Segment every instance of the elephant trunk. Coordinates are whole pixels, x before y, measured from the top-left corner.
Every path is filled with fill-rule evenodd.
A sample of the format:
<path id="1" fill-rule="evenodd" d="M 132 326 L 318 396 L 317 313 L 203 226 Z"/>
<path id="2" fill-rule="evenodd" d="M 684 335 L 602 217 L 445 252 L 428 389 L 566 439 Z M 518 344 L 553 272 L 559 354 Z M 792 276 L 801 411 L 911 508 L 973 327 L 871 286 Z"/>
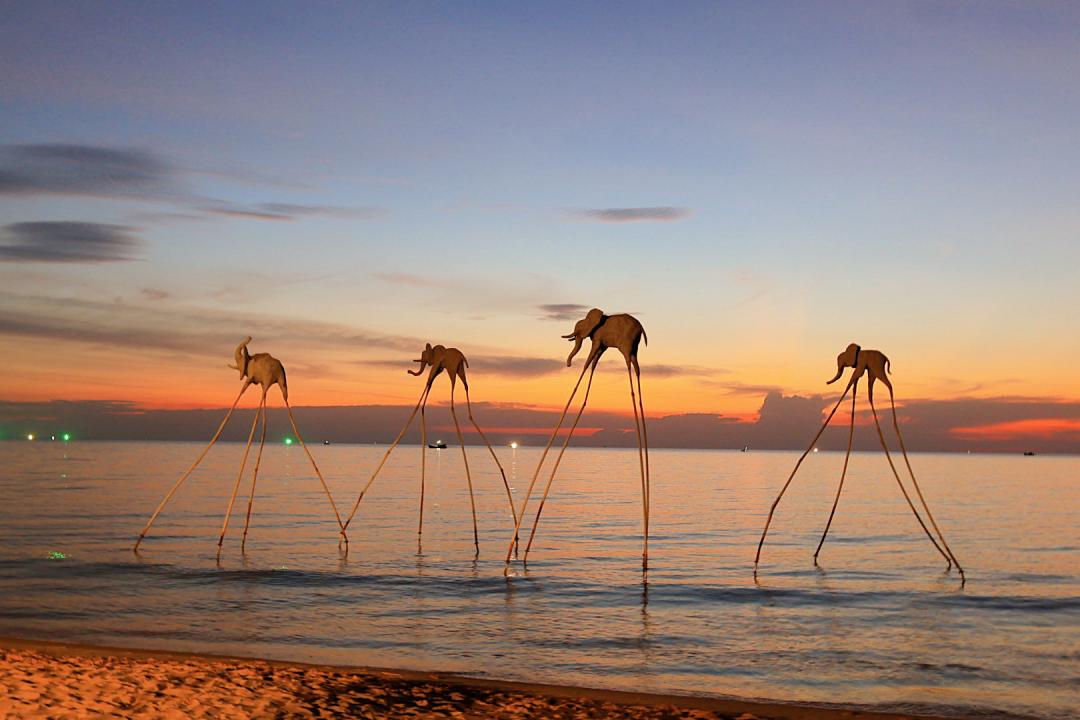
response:
<path id="1" fill-rule="evenodd" d="M 574 346 L 569 355 L 566 362 L 567 367 L 571 367 L 573 359 L 580 349 L 583 341 L 583 336 L 576 333 L 570 333 L 572 334 L 561 336 L 564 338 L 574 342 Z"/>
<path id="2" fill-rule="evenodd" d="M 842 375 L 846 365 L 843 360 L 843 356 L 839 356 L 837 360 L 837 371 L 835 375 L 832 379 L 828 380 L 826 384 L 831 384 L 838 380 Z"/>
<path id="3" fill-rule="evenodd" d="M 421 358 L 414 361 L 420 364 L 420 366 L 416 371 L 411 370 L 407 370 L 407 373 L 414 376 L 418 376 L 422 374 L 427 364 L 425 360 Z"/>
<path id="4" fill-rule="evenodd" d="M 236 347 L 234 354 L 234 360 L 235 364 L 229 365 L 229 367 L 240 371 L 241 378 L 245 377 L 247 373 L 247 367 L 250 356 L 246 346 L 251 342 L 252 338 L 249 336 Z"/>

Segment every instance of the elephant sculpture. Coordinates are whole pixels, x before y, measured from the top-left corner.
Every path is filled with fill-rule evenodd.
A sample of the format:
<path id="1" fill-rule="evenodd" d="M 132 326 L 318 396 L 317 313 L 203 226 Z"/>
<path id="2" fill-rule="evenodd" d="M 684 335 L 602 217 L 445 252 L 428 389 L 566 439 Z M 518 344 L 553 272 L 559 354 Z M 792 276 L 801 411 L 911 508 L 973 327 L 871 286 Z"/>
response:
<path id="1" fill-rule="evenodd" d="M 591 339 L 591 346 L 580 375 L 542 454 L 516 519 L 515 536 L 511 541 L 506 558 L 507 568 L 516 542 L 517 534 L 525 515 L 527 505 L 544 462 L 587 370 L 589 377 L 582 404 L 555 460 L 536 514 L 523 560 L 527 560 L 543 508 L 562 458 L 587 404 L 595 369 L 601 357 L 608 348 L 616 348 L 621 352 L 626 363 L 637 436 L 643 508 L 643 548 L 642 559 L 643 569 L 647 569 L 648 552 L 650 485 L 648 439 L 642 395 L 638 352 L 641 342 L 649 343 L 642 323 L 629 314 L 606 315 L 601 309 L 593 308 L 576 324 L 572 333 L 561 336 L 574 344 L 565 364 L 570 367 L 575 356 L 580 350 L 585 339 Z M 634 385 L 636 378 L 637 384 L 636 396 Z"/>
<path id="2" fill-rule="evenodd" d="M 254 383 L 261 388 L 261 396 L 242 457 L 241 464 L 223 523 L 218 543 L 219 553 L 222 546 L 256 429 L 261 418 L 262 429 L 260 442 L 253 471 L 251 487 L 242 541 L 242 550 L 245 546 L 249 528 L 257 478 L 267 431 L 266 402 L 268 390 L 276 384 L 281 392 L 293 430 L 320 481 L 333 509 L 342 539 L 348 543 L 344 525 L 329 489 L 297 426 L 288 398 L 286 372 L 281 362 L 267 353 L 250 354 L 247 346 L 253 340 L 249 335 L 234 350 L 234 363 L 227 366 L 238 371 L 243 382 L 240 391 L 210 442 L 192 465 L 173 486 L 159 505 L 140 534 L 134 548 L 137 552 L 141 542 L 164 507 L 183 483 L 198 466 L 220 436 L 246 390 Z"/>
<path id="3" fill-rule="evenodd" d="M 357 511 L 360 503 L 392 452 L 400 442 L 419 409 L 421 433 L 421 487 L 418 532 L 418 541 L 422 537 L 427 447 L 426 424 L 426 403 L 435 379 L 445 371 L 449 377 L 451 386 L 450 407 L 463 459 L 470 496 L 474 534 L 474 545 L 479 552 L 478 532 L 475 503 L 467 454 L 455 406 L 455 395 L 457 380 L 461 381 L 465 390 L 469 420 L 487 447 L 501 475 L 515 522 L 514 505 L 511 491 L 503 468 L 489 441 L 473 416 L 466 370 L 468 363 L 463 353 L 456 348 L 427 344 L 415 362 L 419 363 L 419 369 L 406 371 L 411 375 L 420 376 L 426 368 L 431 367 L 419 401 L 398 436 L 385 454 L 358 498 L 344 524 L 346 529 Z"/>
<path id="4" fill-rule="evenodd" d="M 813 557 L 815 566 L 829 530 L 843 489 L 852 446 L 858 383 L 863 377 L 867 377 L 867 394 L 879 440 L 893 475 L 904 498 L 919 524 L 933 545 L 947 562 L 947 571 L 955 565 L 961 577 L 961 583 L 966 581 L 964 570 L 949 547 L 928 506 L 911 467 L 897 417 L 892 384 L 888 376 L 891 371 L 891 363 L 885 354 L 877 350 L 862 349 L 858 344 L 852 343 L 837 356 L 837 373 L 825 384 L 831 384 L 839 380 L 848 367 L 854 370 L 843 393 L 804 453 L 800 457 L 786 482 L 770 508 L 754 561 L 755 573 L 760 559 L 762 547 L 776 508 L 804 459 L 814 447 L 848 393 L 852 392 L 851 413 L 847 448 L 837 491 L 826 525 Z M 878 379 L 889 389 L 893 423 L 911 482 L 934 532 L 930 531 L 911 498 L 894 464 L 879 421 L 873 399 L 873 386 Z"/>

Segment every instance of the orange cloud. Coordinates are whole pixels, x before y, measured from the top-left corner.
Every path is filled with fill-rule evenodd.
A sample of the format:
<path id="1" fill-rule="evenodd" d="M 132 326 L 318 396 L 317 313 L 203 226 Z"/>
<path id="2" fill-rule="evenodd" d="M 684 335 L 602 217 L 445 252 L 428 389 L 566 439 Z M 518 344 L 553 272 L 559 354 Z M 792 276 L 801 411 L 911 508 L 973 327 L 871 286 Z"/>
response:
<path id="1" fill-rule="evenodd" d="M 1080 419 L 1058 418 L 1048 419 L 1027 419 L 995 423 L 977 426 L 952 428 L 949 433 L 970 439 L 1005 440 L 1022 437 L 1031 437 L 1049 439 L 1067 439 L 1074 436 L 1080 441 Z"/>
<path id="2" fill-rule="evenodd" d="M 544 427 L 484 427 L 485 433 L 491 435 L 531 435 L 547 433 L 548 429 Z M 583 427 L 579 426 L 574 431 L 575 436 L 589 437 L 603 430 L 603 427 Z M 442 425 L 435 428 L 436 431 L 448 432 L 455 432 L 454 425 Z M 559 428 L 558 435 L 564 436 L 570 432 L 570 426 Z"/>

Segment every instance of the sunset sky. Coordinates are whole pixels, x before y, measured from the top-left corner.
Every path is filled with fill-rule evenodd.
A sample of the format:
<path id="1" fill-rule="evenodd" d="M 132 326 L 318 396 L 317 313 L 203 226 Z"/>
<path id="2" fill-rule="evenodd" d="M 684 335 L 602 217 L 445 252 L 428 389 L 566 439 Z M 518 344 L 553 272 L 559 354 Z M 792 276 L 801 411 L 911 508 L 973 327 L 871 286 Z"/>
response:
<path id="1" fill-rule="evenodd" d="M 423 383 L 405 372 L 426 341 L 460 347 L 469 358 L 474 401 L 544 409 L 561 406 L 579 371 L 563 365 L 570 345 L 561 338 L 590 306 L 637 315 L 650 339 L 641 356 L 646 407 L 651 415 L 717 414 L 752 422 L 770 390 L 786 396 L 826 394 L 837 354 L 852 340 L 890 355 L 899 402 L 926 404 L 973 400 L 1024 407 L 1021 413 L 969 421 L 954 432 L 1009 438 L 1046 435 L 1080 443 L 1080 203 L 1080 5 L 1073 3 L 900 2 L 890 3 L 589 3 L 181 4 L 8 2 L 0 13 L 0 402 L 110 401 L 158 409 L 227 407 L 239 380 L 226 366 L 242 337 L 284 361 L 295 405 L 399 405 L 415 403 Z M 629 412 L 624 365 L 608 356 L 589 404 L 614 413 Z"/>

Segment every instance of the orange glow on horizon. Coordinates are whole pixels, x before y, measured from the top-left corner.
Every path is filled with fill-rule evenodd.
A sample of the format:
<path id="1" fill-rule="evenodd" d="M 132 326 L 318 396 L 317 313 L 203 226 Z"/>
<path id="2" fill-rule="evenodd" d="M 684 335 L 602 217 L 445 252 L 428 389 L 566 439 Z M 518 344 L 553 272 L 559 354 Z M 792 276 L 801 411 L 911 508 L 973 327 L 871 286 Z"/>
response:
<path id="1" fill-rule="evenodd" d="M 1063 436 L 1074 436 L 1080 441 L 1080 419 L 1052 418 L 1054 419 L 1030 419 L 1002 422 L 979 426 L 951 428 L 950 433 L 964 437 L 988 440 L 1006 440 L 1019 437 L 1031 437 L 1049 439 Z"/>

